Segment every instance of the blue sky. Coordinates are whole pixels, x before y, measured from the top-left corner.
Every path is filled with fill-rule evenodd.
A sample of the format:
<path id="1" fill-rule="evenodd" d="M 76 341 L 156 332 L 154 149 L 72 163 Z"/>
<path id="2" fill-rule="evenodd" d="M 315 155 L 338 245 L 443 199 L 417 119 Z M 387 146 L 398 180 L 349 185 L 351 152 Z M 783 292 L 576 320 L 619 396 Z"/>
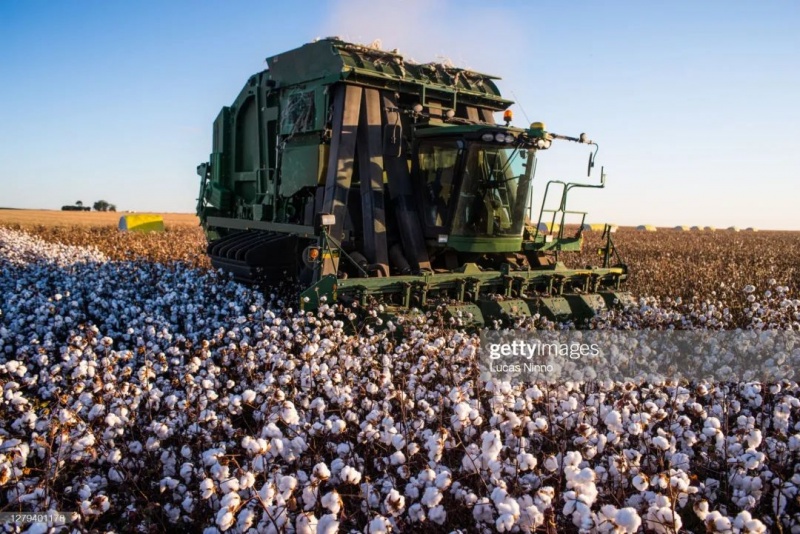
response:
<path id="1" fill-rule="evenodd" d="M 0 2 L 0 161 L 0 206 L 55 209 L 79 199 L 87 203 L 104 198 L 127 210 L 193 212 L 198 186 L 195 165 L 207 159 L 211 146 L 211 124 L 222 105 L 230 104 L 249 75 L 265 68 L 264 58 L 331 34 L 367 44 L 375 39 L 417 61 L 444 60 L 501 76 L 500 91 L 521 104 L 514 107 L 516 126 L 542 119 L 552 131 L 572 135 L 585 131 L 601 145 L 597 164 L 606 166 L 608 188 L 577 193 L 571 207 L 590 211 L 590 220 L 629 224 L 743 226 L 800 230 L 800 164 L 795 137 L 800 118 L 800 2 L 571 2 L 377 1 L 373 0 L 269 2 L 56 2 L 4 0 Z M 537 178 L 541 187 L 546 179 L 585 180 L 586 148 L 562 143 L 540 156 Z"/>

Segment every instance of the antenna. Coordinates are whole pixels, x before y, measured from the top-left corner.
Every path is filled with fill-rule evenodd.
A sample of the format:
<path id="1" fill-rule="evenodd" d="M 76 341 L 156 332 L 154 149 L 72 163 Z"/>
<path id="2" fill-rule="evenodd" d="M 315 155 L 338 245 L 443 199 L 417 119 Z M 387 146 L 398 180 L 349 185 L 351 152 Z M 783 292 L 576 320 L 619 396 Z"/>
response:
<path id="1" fill-rule="evenodd" d="M 516 105 L 518 105 L 522 113 L 526 120 L 526 124 L 531 122 L 520 102 L 513 90 L 511 90 L 511 93 L 514 98 Z"/>

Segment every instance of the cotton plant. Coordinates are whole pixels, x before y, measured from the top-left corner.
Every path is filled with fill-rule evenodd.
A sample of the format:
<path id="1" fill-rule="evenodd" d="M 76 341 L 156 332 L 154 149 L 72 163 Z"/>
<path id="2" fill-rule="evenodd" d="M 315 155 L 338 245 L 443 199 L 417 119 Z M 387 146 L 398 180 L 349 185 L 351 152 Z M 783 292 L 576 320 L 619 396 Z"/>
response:
<path id="1" fill-rule="evenodd" d="M 317 312 L 291 312 L 281 298 L 241 286 L 223 274 L 179 264 L 112 260 L 92 249 L 56 247 L 14 231 L 1 230 L 0 237 L 0 371 L 3 423 L 0 433 L 0 491 L 9 504 L 42 510 L 75 502 L 74 529 L 168 528 L 211 531 L 382 532 L 425 529 L 537 532 L 553 526 L 561 531 L 668 532 L 699 520 L 708 528 L 738 532 L 775 531 L 775 520 L 758 514 L 765 509 L 780 513 L 784 532 L 800 525 L 796 500 L 800 481 L 788 467 L 800 462 L 800 389 L 796 383 L 687 384 L 568 381 L 553 385 L 509 380 L 475 381 L 480 340 L 469 331 L 439 326 L 433 317 L 401 318 L 402 336 L 385 329 L 350 331 L 344 317 L 353 312 L 325 302 Z M 597 328 L 641 328 L 669 321 L 695 327 L 719 325 L 733 316 L 723 303 L 681 303 L 645 298 L 625 312 L 611 311 L 593 321 Z M 754 287 L 749 312 L 766 323 L 789 321 L 800 308 L 790 289 L 774 284 L 768 297 Z M 157 504 L 164 524 L 155 525 L 146 513 Z M 131 484 L 147 482 L 151 492 L 130 492 Z M 46 493 L 45 479 L 64 493 Z"/>

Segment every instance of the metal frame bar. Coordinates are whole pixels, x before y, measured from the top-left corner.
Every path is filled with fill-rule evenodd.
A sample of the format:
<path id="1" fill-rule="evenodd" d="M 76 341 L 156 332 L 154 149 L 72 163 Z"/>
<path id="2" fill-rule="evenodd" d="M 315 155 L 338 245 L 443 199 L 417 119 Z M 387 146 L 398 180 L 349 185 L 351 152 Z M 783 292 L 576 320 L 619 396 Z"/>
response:
<path id="1" fill-rule="evenodd" d="M 310 226 L 260 221 L 212 216 L 208 216 L 206 222 L 208 227 L 225 228 L 241 230 L 260 230 L 291 234 L 306 238 L 315 238 L 317 235 L 314 228 Z"/>

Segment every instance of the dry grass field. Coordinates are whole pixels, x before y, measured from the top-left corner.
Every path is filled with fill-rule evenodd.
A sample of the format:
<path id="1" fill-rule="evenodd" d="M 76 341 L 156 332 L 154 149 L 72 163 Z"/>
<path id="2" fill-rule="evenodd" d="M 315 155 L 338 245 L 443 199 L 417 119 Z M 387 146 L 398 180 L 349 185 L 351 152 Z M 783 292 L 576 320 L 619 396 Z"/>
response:
<path id="1" fill-rule="evenodd" d="M 141 259 L 160 262 L 181 261 L 200 267 L 210 267 L 205 251 L 206 241 L 197 217 L 193 214 L 164 213 L 165 232 L 147 234 L 122 232 L 118 231 L 118 222 L 123 213 L 103 212 L 77 212 L 34 210 L 0 210 L 0 226 L 23 230 L 46 241 L 78 246 L 95 246 L 112 260 Z"/>
<path id="2" fill-rule="evenodd" d="M 93 211 L 89 212 L 46 210 L 0 209 L 0 225 L 6 226 L 17 225 L 28 227 L 40 225 L 48 227 L 53 226 L 65 227 L 72 226 L 92 227 L 105 226 L 112 226 L 116 227 L 121 216 L 126 214 L 122 212 L 99 212 Z M 196 215 L 183 213 L 164 213 L 163 215 L 166 226 L 199 226 L 199 220 Z"/>

